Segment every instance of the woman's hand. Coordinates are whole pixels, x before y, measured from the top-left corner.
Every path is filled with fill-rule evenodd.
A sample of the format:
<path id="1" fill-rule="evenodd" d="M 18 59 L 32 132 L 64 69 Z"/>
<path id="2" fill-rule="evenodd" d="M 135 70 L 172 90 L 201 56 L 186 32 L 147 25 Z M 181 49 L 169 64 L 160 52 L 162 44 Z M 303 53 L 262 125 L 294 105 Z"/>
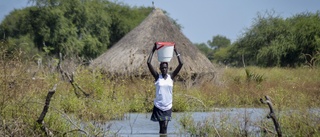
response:
<path id="1" fill-rule="evenodd" d="M 156 52 L 155 51 L 157 48 L 157 46 L 155 42 L 153 49 L 152 48 L 152 52 Z"/>
<path id="2" fill-rule="evenodd" d="M 176 48 L 176 46 L 174 46 L 174 52 L 175 52 L 178 57 L 179 55 L 179 54 Z"/>

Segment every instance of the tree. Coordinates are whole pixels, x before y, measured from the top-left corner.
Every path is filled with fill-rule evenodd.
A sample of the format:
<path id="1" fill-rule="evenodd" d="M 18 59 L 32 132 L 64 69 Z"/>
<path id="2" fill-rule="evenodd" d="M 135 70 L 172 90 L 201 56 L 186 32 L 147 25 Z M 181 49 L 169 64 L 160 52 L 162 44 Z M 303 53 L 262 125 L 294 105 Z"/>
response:
<path id="1" fill-rule="evenodd" d="M 204 43 L 194 43 L 195 46 L 206 56 L 209 60 L 213 60 L 213 50 L 210 48 Z"/>
<path id="2" fill-rule="evenodd" d="M 271 12 L 264 15 L 259 14 L 257 18 L 255 18 L 253 25 L 245 31 L 242 37 L 237 40 L 229 50 L 229 59 L 233 65 L 238 66 L 254 65 L 264 67 L 272 67 L 276 66 L 281 67 L 297 67 L 306 64 L 313 66 L 319 64 L 319 55 L 320 19 L 319 12 L 315 13 L 310 13 L 310 12 L 298 14 L 290 18 L 284 19 L 278 16 L 276 16 Z"/>
<path id="3" fill-rule="evenodd" d="M 210 60 L 221 64 L 226 64 L 227 62 L 225 57 L 229 57 L 226 55 L 228 55 L 226 51 L 227 47 L 229 47 L 231 45 L 231 41 L 227 37 L 220 35 L 215 35 L 217 36 L 213 36 L 212 41 L 209 40 L 207 43 L 209 46 L 210 47 L 208 51 L 209 52 L 208 55 L 207 55 Z"/>
<path id="4" fill-rule="evenodd" d="M 315 13 L 306 12 L 304 13 L 298 14 L 288 20 L 293 27 L 292 32 L 293 30 L 294 38 L 294 44 L 297 45 L 297 50 L 291 55 L 297 63 L 302 64 L 306 64 L 313 67 L 320 64 L 319 60 L 320 52 L 320 11 L 319 11 Z"/>
<path id="5" fill-rule="evenodd" d="M 259 14 L 258 15 L 253 24 L 244 34 L 242 38 L 238 39 L 235 43 L 233 47 L 231 57 L 235 61 L 232 63 L 238 66 L 254 65 L 266 67 L 277 66 L 282 66 L 282 60 L 288 56 L 286 55 L 293 50 L 294 50 L 295 46 L 292 41 L 293 40 L 293 36 L 290 30 L 290 26 L 287 21 L 278 16 L 275 16 L 273 12 L 263 15 Z"/>
<path id="6" fill-rule="evenodd" d="M 107 11 L 110 15 L 112 21 L 110 26 L 109 29 L 111 34 L 110 35 L 110 44 L 111 46 L 118 42 L 121 38 L 135 27 L 141 23 L 144 18 L 148 16 L 152 9 L 151 7 L 141 7 L 139 8 L 135 7 L 131 8 L 127 5 L 120 3 L 109 3 L 108 6 Z"/>
<path id="7" fill-rule="evenodd" d="M 211 41 L 210 40 L 206 43 L 213 49 L 217 49 L 228 46 L 231 44 L 230 38 L 229 40 L 227 37 L 220 35 L 216 35 L 215 37 L 214 35 Z"/>
<path id="8" fill-rule="evenodd" d="M 33 41 L 28 45 L 34 46 L 41 52 L 46 52 L 52 55 L 58 55 L 60 52 L 68 57 L 74 56 L 78 56 L 90 59 L 90 58 L 94 58 L 103 53 L 122 37 L 136 26 L 151 12 L 152 8 L 147 8 L 143 7 L 139 8 L 135 7 L 132 8 L 122 4 L 109 2 L 108 0 L 29 0 L 35 5 L 22 10 L 18 10 L 6 17 L 0 26 L 0 33 L 3 34 L 4 38 L 14 42 L 21 42 L 21 40 L 15 40 L 29 38 L 28 42 Z"/>
<path id="9" fill-rule="evenodd" d="M 227 57 L 230 57 L 230 50 L 232 47 L 233 46 L 228 46 L 226 47 L 221 47 L 215 50 L 214 55 L 213 57 L 215 62 L 219 64 L 228 65 L 230 63 L 230 59 Z"/>

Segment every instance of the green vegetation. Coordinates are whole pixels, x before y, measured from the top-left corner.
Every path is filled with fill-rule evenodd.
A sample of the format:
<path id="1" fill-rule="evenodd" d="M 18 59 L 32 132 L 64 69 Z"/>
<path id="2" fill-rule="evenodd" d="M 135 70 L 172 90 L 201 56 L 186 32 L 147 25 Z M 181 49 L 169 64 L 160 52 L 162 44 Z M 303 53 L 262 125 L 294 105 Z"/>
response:
<path id="1" fill-rule="evenodd" d="M 152 7 L 130 7 L 121 3 L 113 3 L 106 0 L 29 0 L 36 5 L 24 9 L 12 11 L 1 23 L 0 28 L 1 39 L 4 39 L 12 45 L 8 50 L 20 49 L 24 51 L 28 51 L 28 57 L 38 54 L 43 56 L 43 54 L 56 55 L 60 53 L 68 57 L 77 56 L 86 59 L 92 59 L 103 53 L 122 37 L 136 26 L 152 11 Z"/>
<path id="2" fill-rule="evenodd" d="M 153 80 L 150 78 L 118 78 L 106 76 L 97 71 L 88 70 L 85 66 L 73 65 L 65 60 L 61 63 L 55 63 L 54 59 L 47 62 L 34 62 L 33 59 L 27 60 L 22 60 L 24 51 L 16 51 L 13 57 L 7 56 L 5 46 L 1 44 L 0 73 L 1 78 L 0 83 L 0 116 L 1 120 L 0 135 L 2 136 L 41 135 L 45 134 L 36 122 L 42 111 L 48 91 L 52 88 L 54 84 L 57 84 L 57 89 L 51 100 L 49 110 L 44 120 L 45 124 L 52 132 L 55 135 L 61 136 L 65 134 L 77 136 L 80 134 L 95 135 L 117 134 L 104 129 L 93 123 L 84 127 L 81 126 L 81 122 L 103 122 L 114 119 L 122 119 L 125 113 L 132 112 L 151 112 L 153 106 L 154 90 Z M 210 83 L 204 83 L 198 87 L 186 88 L 183 84 L 178 82 L 174 88 L 174 112 L 202 111 L 208 111 L 218 107 L 267 107 L 260 103 L 259 99 L 267 95 L 271 97 L 277 112 L 283 112 L 294 109 L 296 113 L 280 116 L 280 121 L 284 134 L 296 136 L 311 135 L 319 135 L 319 127 L 316 113 L 311 113 L 307 110 L 320 107 L 319 94 L 320 73 L 319 69 L 305 68 L 298 68 L 294 69 L 284 68 L 269 68 L 247 67 L 246 69 L 236 68 L 220 68 L 216 76 L 217 81 Z M 228 130 L 224 129 L 218 129 L 214 131 L 210 128 L 211 124 L 222 124 L 215 121 L 204 121 L 201 127 L 196 126 L 197 122 L 193 127 L 186 127 L 186 131 L 196 135 L 202 135 L 202 133 L 218 133 L 222 135 L 240 135 L 240 129 L 231 129 L 226 125 Z M 272 123 L 262 119 L 260 125 L 272 130 Z M 64 69 L 68 66 L 68 70 L 63 73 L 57 67 L 58 64 Z M 72 85 L 66 76 L 71 76 L 73 80 Z M 192 122 L 192 119 L 186 118 L 187 121 L 181 120 L 181 122 Z M 86 97 L 81 91 L 89 95 Z M 190 126 L 194 125 L 189 123 Z"/>
<path id="3" fill-rule="evenodd" d="M 312 13 L 307 12 L 295 15 L 289 18 L 283 19 L 282 17 L 276 16 L 272 12 L 268 12 L 264 15 L 259 14 L 255 19 L 251 27 L 245 30 L 241 37 L 231 44 L 229 43 L 227 38 L 219 35 L 213 37 L 212 41 L 208 41 L 208 47 L 205 43 L 196 44 L 207 56 L 213 62 L 225 65 L 241 67 L 246 66 L 275 67 L 297 67 L 306 66 L 315 67 L 320 65 L 320 12 Z"/>
<path id="4" fill-rule="evenodd" d="M 137 25 L 152 11 L 152 7 L 130 7 L 122 3 L 111 2 L 106 0 L 29 0 L 35 5 L 24 9 L 12 11 L 0 24 L 0 29 L 1 39 L 5 39 L 11 46 L 8 50 L 8 54 L 18 49 L 24 51 L 28 51 L 25 58 L 30 58 L 35 55 L 42 57 L 47 55 L 56 56 L 61 52 L 66 58 L 79 57 L 86 61 L 97 57 L 103 53 Z M 213 62 L 223 65 L 238 67 L 252 66 L 267 67 L 300 67 L 304 66 L 315 67 L 319 66 L 320 54 L 320 19 L 319 12 L 313 13 L 308 12 L 300 13 L 284 19 L 273 12 L 267 12 L 264 14 L 258 14 L 254 20 L 252 26 L 248 27 L 240 37 L 232 43 L 227 37 L 219 35 L 214 36 L 206 43 L 196 43 L 195 45 Z M 175 20 L 174 23 L 181 27 Z"/>
<path id="5" fill-rule="evenodd" d="M 273 102 L 275 111 L 282 129 L 283 136 L 320 136 L 319 115 L 319 111 L 320 101 L 316 98 L 319 98 L 319 69 L 301 68 L 292 69 L 288 68 L 267 68 L 249 67 L 245 69 L 233 68 L 222 69 L 218 76 L 220 83 L 210 84 L 205 84 L 197 91 L 193 91 L 188 95 L 196 96 L 200 91 L 201 95 L 199 98 L 208 106 L 211 107 L 231 108 L 235 107 L 246 108 L 264 108 L 268 109 L 266 105 L 260 103 L 258 98 L 264 98 L 265 94 L 269 96 Z M 206 136 L 210 135 L 219 136 L 275 136 L 274 125 L 270 119 L 261 119 L 257 122 L 248 121 L 249 114 L 239 114 L 237 119 L 244 119 L 245 123 L 230 123 L 231 116 L 225 115 L 218 120 L 214 116 L 202 121 L 195 122 L 191 116 L 187 114 L 179 120 L 183 128 L 183 130 L 194 136 Z M 250 132 L 248 129 L 249 126 L 259 127 L 259 132 Z"/>
<path id="6" fill-rule="evenodd" d="M 107 129 L 103 129 L 97 122 L 104 122 L 114 119 L 122 119 L 125 113 L 132 112 L 150 112 L 153 106 L 154 90 L 153 79 L 148 77 L 144 78 L 121 78 L 114 76 L 107 76 L 96 70 L 89 70 L 83 63 L 98 56 L 109 48 L 142 21 L 153 9 L 149 7 L 130 7 L 121 3 L 113 3 L 106 0 L 31 0 L 36 5 L 11 12 L 0 24 L 0 122 L 0 136 L 44 136 L 50 134 L 58 136 L 76 136 L 83 135 L 94 136 L 117 135 Z M 210 111 L 214 108 L 239 107 L 267 107 L 260 103 L 259 99 L 267 95 L 271 98 L 277 112 L 284 136 L 320 136 L 319 113 L 310 112 L 311 109 L 316 109 L 320 108 L 319 93 L 320 73 L 319 69 L 320 49 L 320 25 L 319 13 L 302 13 L 286 19 L 268 14 L 264 16 L 258 15 L 254 23 L 238 40 L 233 43 L 225 37 L 219 35 L 208 41 L 208 47 L 205 43 L 195 44 L 211 61 L 230 66 L 245 66 L 245 68 L 217 68 L 216 81 L 189 88 L 185 87 L 183 83 L 177 82 L 174 88 L 173 112 L 204 111 Z M 212 119 L 196 123 L 187 115 L 179 121 L 186 131 L 193 135 L 205 136 L 209 134 L 214 134 L 218 136 L 244 136 L 251 135 L 244 129 L 227 125 L 222 121 L 218 122 Z M 44 106 L 48 91 L 52 89 L 56 83 L 57 87 L 50 103 L 49 109 L 42 124 L 36 122 Z M 270 120 L 262 119 L 260 123 L 249 123 L 258 125 L 267 132 L 273 129 Z M 60 52 L 64 55 L 62 59 L 57 59 Z M 81 122 L 91 123 L 84 127 Z M 43 131 L 44 126 L 46 127 L 48 132 Z M 274 134 L 265 134 L 269 137 Z M 219 125 L 220 129 L 213 125 Z M 292 110 L 290 114 L 285 113 Z"/>

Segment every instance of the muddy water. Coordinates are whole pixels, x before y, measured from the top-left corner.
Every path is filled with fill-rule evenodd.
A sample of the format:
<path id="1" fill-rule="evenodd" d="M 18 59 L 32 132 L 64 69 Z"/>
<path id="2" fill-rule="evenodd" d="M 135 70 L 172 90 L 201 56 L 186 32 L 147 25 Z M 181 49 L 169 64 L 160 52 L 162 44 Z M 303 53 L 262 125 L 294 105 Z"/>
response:
<path id="1" fill-rule="evenodd" d="M 207 119 L 214 119 L 215 123 L 225 122 L 229 124 L 231 123 L 236 126 L 244 127 L 245 120 L 252 122 L 258 122 L 258 120 L 264 119 L 268 113 L 269 109 L 251 108 L 231 108 L 227 109 L 217 109 L 211 112 L 189 112 L 181 113 L 173 112 L 173 117 L 168 126 L 168 132 L 167 137 L 182 136 L 188 136 L 188 133 L 184 132 L 178 120 L 187 115 L 192 117 L 195 122 L 203 121 Z M 106 123 L 105 127 L 109 127 L 110 130 L 118 135 L 118 136 L 143 137 L 159 136 L 159 126 L 158 122 L 154 122 L 150 120 L 151 113 L 129 113 L 125 115 L 125 120 L 116 120 Z M 252 131 L 257 130 L 257 128 L 253 126 L 247 126 L 247 130 Z"/>

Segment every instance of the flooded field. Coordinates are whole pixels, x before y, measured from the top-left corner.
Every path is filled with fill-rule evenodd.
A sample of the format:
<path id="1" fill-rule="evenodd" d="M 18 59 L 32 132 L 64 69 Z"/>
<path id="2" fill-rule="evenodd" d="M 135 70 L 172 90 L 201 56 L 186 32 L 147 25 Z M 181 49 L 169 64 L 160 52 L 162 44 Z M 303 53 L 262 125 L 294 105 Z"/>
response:
<path id="1" fill-rule="evenodd" d="M 179 122 L 179 118 L 180 119 L 185 116 L 190 116 L 196 122 L 203 121 L 207 119 L 211 119 L 215 121 L 215 123 L 225 122 L 228 124 L 236 126 L 244 127 L 245 121 L 252 123 L 265 118 L 269 112 L 268 113 L 269 109 L 255 108 L 230 108 L 228 109 L 217 109 L 211 112 L 174 112 L 172 121 L 169 122 L 168 129 L 167 137 L 174 136 L 188 136 L 188 133 L 183 130 L 183 128 Z M 151 113 L 130 113 L 125 115 L 125 120 L 117 120 L 111 121 L 105 124 L 105 127 L 107 127 L 118 136 L 140 136 L 138 137 L 144 136 L 148 137 L 153 136 L 159 136 L 159 124 L 150 120 Z M 248 125 L 246 130 L 254 131 L 258 128 L 252 125 Z"/>

